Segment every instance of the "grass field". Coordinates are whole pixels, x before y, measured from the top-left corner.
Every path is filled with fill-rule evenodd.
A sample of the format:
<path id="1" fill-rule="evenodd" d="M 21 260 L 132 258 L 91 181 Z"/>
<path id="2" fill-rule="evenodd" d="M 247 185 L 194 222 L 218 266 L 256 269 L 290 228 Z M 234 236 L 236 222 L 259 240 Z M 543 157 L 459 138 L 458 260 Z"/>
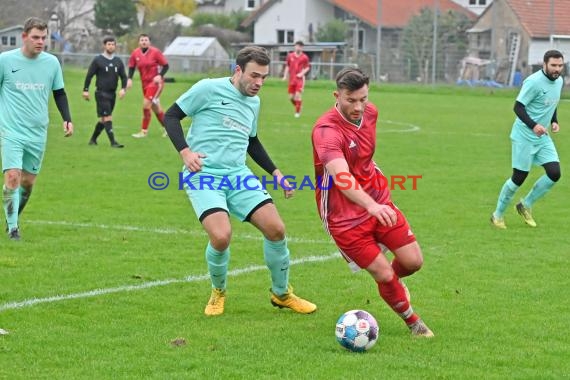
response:
<path id="1" fill-rule="evenodd" d="M 280 192 L 271 192 L 288 229 L 292 259 L 291 281 L 298 294 L 315 302 L 320 310 L 308 317 L 273 308 L 269 302 L 269 272 L 264 268 L 260 235 L 252 226 L 235 221 L 226 314 L 211 319 L 202 315 L 210 290 L 204 258 L 205 236 L 184 193 L 175 186 L 182 163 L 168 139 L 161 138 L 157 120 L 153 119 L 148 139 L 136 140 L 129 136 L 140 129 L 141 97 L 138 80 L 126 99 L 118 102 L 114 116 L 116 134 L 124 149 L 110 149 L 103 133 L 98 147 L 86 145 L 96 120 L 94 103 L 81 100 L 83 72 L 66 70 L 65 76 L 76 132 L 72 138 L 64 139 L 59 116 L 53 104 L 47 154 L 30 203 L 21 218 L 22 242 L 15 243 L 0 237 L 0 326 L 11 333 L 0 337 L 0 378 L 99 379 L 121 378 L 186 379 L 356 379 L 485 378 L 556 379 L 570 375 L 568 268 L 568 197 L 570 186 L 566 177 L 534 209 L 539 228 L 527 229 L 511 208 L 506 215 L 507 231 L 494 230 L 488 221 L 502 183 L 510 174 L 510 130 L 515 92 L 510 90 L 398 87 L 373 88 L 369 97 L 381 110 L 376 160 L 387 175 L 422 175 L 416 190 L 394 190 L 393 199 L 408 217 L 425 255 L 425 268 L 407 280 L 414 307 L 437 335 L 433 340 L 412 340 L 403 322 L 380 300 L 373 282 L 365 272 L 351 273 L 322 229 L 311 190 L 298 191 L 293 199 L 285 200 Z M 302 118 L 294 119 L 283 82 L 269 80 L 261 93 L 262 102 L 260 139 L 284 173 L 296 176 L 313 175 L 310 130 L 317 117 L 332 105 L 332 83 L 308 83 Z M 360 308 L 371 312 L 380 323 L 381 335 L 375 347 L 364 355 L 345 352 L 334 340 L 335 321 L 346 310 Z M 555 138 L 564 169 L 570 157 L 570 103 L 561 102 L 558 113 L 562 131 Z M 182 78 L 167 87 L 161 101 L 167 107 L 192 84 Z M 151 190 L 147 182 L 152 172 L 164 172 L 172 179 L 169 187 L 162 191 Z M 518 195 L 523 197 L 543 170 L 534 169 Z M 170 344 L 176 338 L 185 338 L 186 346 Z M 265 174 L 252 163 L 255 173 Z"/>

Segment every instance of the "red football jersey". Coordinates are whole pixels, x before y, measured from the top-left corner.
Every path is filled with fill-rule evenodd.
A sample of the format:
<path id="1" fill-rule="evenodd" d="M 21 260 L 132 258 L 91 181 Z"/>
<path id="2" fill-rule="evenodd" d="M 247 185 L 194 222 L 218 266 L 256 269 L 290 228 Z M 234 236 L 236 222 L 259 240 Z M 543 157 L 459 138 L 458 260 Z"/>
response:
<path id="1" fill-rule="evenodd" d="M 376 124 L 378 116 L 378 110 L 373 104 L 367 103 L 360 126 L 355 125 L 347 120 L 335 106 L 318 119 L 312 131 L 313 154 L 316 179 L 316 200 L 319 213 L 327 230 L 345 231 L 361 223 L 371 217 L 365 209 L 354 203 L 342 194 L 341 189 L 348 189 L 347 174 L 339 173 L 337 178 L 340 182 L 334 183 L 324 166 L 334 159 L 343 158 L 347 161 L 350 173 L 356 178 L 361 188 L 380 204 L 385 204 L 391 201 L 389 185 L 386 178 L 373 160 L 376 143 Z"/>
<path id="2" fill-rule="evenodd" d="M 286 63 L 289 69 L 289 81 L 294 81 L 303 78 L 297 78 L 297 74 L 301 72 L 304 68 L 310 67 L 310 63 L 309 58 L 305 53 L 301 53 L 298 57 L 295 52 L 290 52 L 286 58 Z"/>
<path id="3" fill-rule="evenodd" d="M 144 54 L 140 48 L 136 48 L 131 55 L 128 64 L 129 68 L 137 67 L 139 71 L 143 88 L 150 84 L 155 76 L 159 74 L 163 66 L 168 63 L 166 59 L 160 50 L 152 46 L 150 46 Z"/>

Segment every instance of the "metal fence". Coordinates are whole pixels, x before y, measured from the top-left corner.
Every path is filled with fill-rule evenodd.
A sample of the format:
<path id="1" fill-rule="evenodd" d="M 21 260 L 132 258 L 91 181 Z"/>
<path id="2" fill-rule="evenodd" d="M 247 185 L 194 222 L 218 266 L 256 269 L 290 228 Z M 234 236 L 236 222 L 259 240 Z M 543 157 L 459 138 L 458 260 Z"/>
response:
<path id="1" fill-rule="evenodd" d="M 218 59 L 194 57 L 167 57 L 169 64 L 169 72 L 172 74 L 201 74 L 205 76 L 225 75 L 229 75 L 236 60 L 230 59 Z M 346 67 L 358 67 L 358 63 L 328 62 L 315 61 L 311 63 L 311 70 L 308 76 L 310 80 L 321 79 L 326 79 L 333 80 L 337 72 Z M 62 67 L 72 67 L 87 70 L 91 62 L 97 54 L 75 53 L 54 53 L 61 63 Z M 279 77 L 283 75 L 284 61 L 272 61 L 270 65 L 270 76 Z M 126 66 L 128 63 L 129 55 L 118 54 L 117 56 L 121 58 Z"/>
<path id="2" fill-rule="evenodd" d="M 342 54 L 338 54 L 334 60 L 316 56 L 311 57 L 311 70 L 307 76 L 308 80 L 334 80 L 337 72 L 346 67 L 359 67 L 370 75 L 372 81 L 377 82 L 429 84 L 437 83 L 444 84 L 461 83 L 462 75 L 464 71 L 463 55 L 443 52 L 435 61 L 435 71 L 433 66 L 434 62 L 430 60 L 419 64 L 408 58 L 392 54 L 382 57 L 380 77 L 376 79 L 376 56 L 372 54 L 360 53 L 353 59 Z M 168 57 L 170 74 L 181 74 L 211 76 L 218 76 L 229 75 L 235 61 L 231 59 L 221 59 L 194 57 Z M 63 67 L 74 67 L 86 70 L 96 54 L 82 53 L 54 53 L 60 61 Z M 270 67 L 270 76 L 279 77 L 283 75 L 284 61 L 280 60 L 272 60 Z M 117 54 L 127 66 L 129 56 L 122 54 Z"/>

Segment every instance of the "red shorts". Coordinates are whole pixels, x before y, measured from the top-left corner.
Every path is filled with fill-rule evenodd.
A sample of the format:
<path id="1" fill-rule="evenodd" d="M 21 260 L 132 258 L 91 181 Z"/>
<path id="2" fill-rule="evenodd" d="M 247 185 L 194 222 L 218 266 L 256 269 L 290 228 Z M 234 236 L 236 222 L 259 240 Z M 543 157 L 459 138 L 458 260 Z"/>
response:
<path id="1" fill-rule="evenodd" d="M 377 218 L 371 217 L 359 225 L 351 229 L 340 232 L 335 232 L 334 229 L 330 229 L 331 235 L 344 258 L 350 263 L 354 262 L 358 267 L 366 269 L 382 251 L 381 245 L 392 251 L 416 241 L 416 239 L 404 215 L 392 202 L 388 204 L 396 213 L 397 217 L 396 225 L 390 227 L 381 225 Z"/>
<path id="2" fill-rule="evenodd" d="M 143 87 L 143 91 L 144 97 L 154 103 L 158 103 L 160 95 L 164 86 L 162 82 L 159 84 L 152 82 L 147 85 Z"/>
<path id="3" fill-rule="evenodd" d="M 300 79 L 297 79 L 293 81 L 290 81 L 288 87 L 288 92 L 289 94 L 302 93 L 304 89 L 304 82 L 305 84 L 304 78 Z"/>

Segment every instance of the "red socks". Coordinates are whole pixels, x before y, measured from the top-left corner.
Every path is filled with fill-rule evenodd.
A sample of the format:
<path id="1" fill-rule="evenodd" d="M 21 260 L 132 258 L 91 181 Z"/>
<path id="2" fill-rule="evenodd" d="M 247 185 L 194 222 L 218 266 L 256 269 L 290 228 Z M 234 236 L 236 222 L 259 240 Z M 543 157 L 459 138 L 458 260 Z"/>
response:
<path id="1" fill-rule="evenodd" d="M 151 113 L 150 109 L 143 109 L 143 113 L 142 128 L 143 131 L 147 131 L 151 120 Z"/>
<path id="2" fill-rule="evenodd" d="M 407 325 L 410 325 L 419 320 L 419 316 L 415 314 L 411 306 L 406 297 L 405 291 L 396 274 L 390 281 L 383 283 L 377 283 L 380 295 L 389 306 L 404 320 Z"/>
<path id="3" fill-rule="evenodd" d="M 301 100 L 295 100 L 294 103 L 295 105 L 295 109 L 296 113 L 300 113 L 301 112 L 301 108 L 302 102 Z"/>
<path id="4" fill-rule="evenodd" d="M 157 114 L 156 115 L 156 116 L 160 123 L 163 127 L 165 126 L 164 123 L 164 113 L 163 111 Z"/>

